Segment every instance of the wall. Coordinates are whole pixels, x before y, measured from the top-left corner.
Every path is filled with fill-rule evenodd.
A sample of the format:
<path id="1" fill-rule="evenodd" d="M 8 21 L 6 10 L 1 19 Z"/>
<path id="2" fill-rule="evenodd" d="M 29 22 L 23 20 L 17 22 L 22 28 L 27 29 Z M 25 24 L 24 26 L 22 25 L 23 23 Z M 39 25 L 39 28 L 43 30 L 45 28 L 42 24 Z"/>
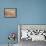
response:
<path id="1" fill-rule="evenodd" d="M 21 7 L 22 5 L 21 9 L 20 14 L 21 12 L 20 16 L 21 14 L 21 19 L 20 23 L 23 24 L 46 24 L 46 0 L 24 0 L 26 1 L 22 1 L 22 3 Z"/>
<path id="2" fill-rule="evenodd" d="M 0 3 L 0 44 L 4 44 L 8 43 L 8 41 L 7 37 L 10 31 L 11 32 L 18 32 L 17 27 L 18 24 L 46 24 L 46 0 L 1 0 Z M 4 13 L 3 15 L 4 8 L 17 8 L 17 17 L 15 18 L 4 18 Z M 17 43 L 17 40 L 16 41 Z"/>

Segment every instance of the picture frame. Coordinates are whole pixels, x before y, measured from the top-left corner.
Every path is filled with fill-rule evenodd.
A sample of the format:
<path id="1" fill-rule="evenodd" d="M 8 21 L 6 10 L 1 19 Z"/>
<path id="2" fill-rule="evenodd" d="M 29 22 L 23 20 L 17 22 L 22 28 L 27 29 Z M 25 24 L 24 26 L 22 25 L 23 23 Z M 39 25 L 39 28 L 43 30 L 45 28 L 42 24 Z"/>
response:
<path id="1" fill-rule="evenodd" d="M 7 18 L 16 18 L 17 14 L 17 8 L 4 8 L 4 17 Z"/>
<path id="2" fill-rule="evenodd" d="M 18 41 L 20 42 L 21 40 L 28 40 L 28 39 L 33 41 L 42 41 L 43 40 L 43 41 L 46 41 L 46 24 L 18 24 L 18 37 L 19 38 Z M 28 36 L 27 38 L 22 37 L 22 30 L 27 31 L 28 30 L 28 32 L 30 33 L 30 35 L 29 34 L 28 35 L 26 34 L 26 36 Z M 34 36 L 34 37 L 31 38 L 29 36 L 33 36 L 33 35 L 36 35 L 37 37 Z M 39 37 L 38 40 L 36 40 L 35 38 Z M 35 33 L 34 31 L 36 31 Z M 25 35 L 23 35 L 23 36 L 25 36 Z M 24 34 L 24 32 L 23 33 Z M 38 36 L 38 35 L 40 35 Z M 33 33 L 32 33 L 33 32 Z M 31 33 L 32 33 L 32 34 Z M 42 36 L 41 35 L 42 35 Z M 41 36 L 41 37 L 40 36 Z M 29 37 L 29 38 L 28 37 Z M 22 39 L 21 39 L 22 38 Z M 33 38 L 34 38 L 34 39 Z M 41 39 L 42 38 L 42 39 Z"/>

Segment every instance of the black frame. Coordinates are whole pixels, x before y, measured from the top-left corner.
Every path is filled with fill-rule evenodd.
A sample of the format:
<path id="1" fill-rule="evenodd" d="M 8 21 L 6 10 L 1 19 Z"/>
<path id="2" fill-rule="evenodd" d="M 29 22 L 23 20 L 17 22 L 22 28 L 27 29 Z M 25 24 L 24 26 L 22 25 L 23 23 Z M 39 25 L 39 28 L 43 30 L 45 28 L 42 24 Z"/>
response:
<path id="1" fill-rule="evenodd" d="M 17 16 L 17 8 L 4 8 L 4 17 L 6 18 L 16 18 Z M 12 17 L 7 17 L 5 14 L 5 10 L 8 9 L 15 9 L 16 13 L 15 17 L 14 16 Z"/>

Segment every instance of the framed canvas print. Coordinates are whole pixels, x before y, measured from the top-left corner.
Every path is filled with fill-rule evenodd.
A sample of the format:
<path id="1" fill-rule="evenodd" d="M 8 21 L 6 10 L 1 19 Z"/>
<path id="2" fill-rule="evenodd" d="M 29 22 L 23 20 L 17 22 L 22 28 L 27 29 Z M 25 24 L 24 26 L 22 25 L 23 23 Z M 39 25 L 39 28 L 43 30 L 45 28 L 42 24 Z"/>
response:
<path id="1" fill-rule="evenodd" d="M 4 8 L 4 16 L 10 18 L 16 18 L 17 14 L 17 8 Z"/>
<path id="2" fill-rule="evenodd" d="M 18 37 L 20 40 L 19 41 L 21 41 L 21 40 L 31 40 L 31 41 L 46 41 L 46 25 L 45 24 L 20 24 L 20 25 L 18 25 L 18 33 L 19 34 Z M 19 33 L 20 33 L 20 34 Z M 20 37 L 19 36 L 20 36 Z"/>

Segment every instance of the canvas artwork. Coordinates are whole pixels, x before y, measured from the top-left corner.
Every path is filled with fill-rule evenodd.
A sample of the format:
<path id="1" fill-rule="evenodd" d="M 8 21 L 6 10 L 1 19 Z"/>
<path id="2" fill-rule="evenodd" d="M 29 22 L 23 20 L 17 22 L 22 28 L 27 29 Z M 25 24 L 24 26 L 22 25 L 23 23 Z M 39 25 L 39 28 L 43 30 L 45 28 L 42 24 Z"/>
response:
<path id="1" fill-rule="evenodd" d="M 4 16 L 7 17 L 15 18 L 17 14 L 16 15 L 16 10 L 18 9 L 15 8 L 4 8 Z"/>
<path id="2" fill-rule="evenodd" d="M 20 28 L 20 40 L 26 40 L 39 41 L 46 41 L 46 25 L 25 25 L 27 24 L 19 26 Z"/>

